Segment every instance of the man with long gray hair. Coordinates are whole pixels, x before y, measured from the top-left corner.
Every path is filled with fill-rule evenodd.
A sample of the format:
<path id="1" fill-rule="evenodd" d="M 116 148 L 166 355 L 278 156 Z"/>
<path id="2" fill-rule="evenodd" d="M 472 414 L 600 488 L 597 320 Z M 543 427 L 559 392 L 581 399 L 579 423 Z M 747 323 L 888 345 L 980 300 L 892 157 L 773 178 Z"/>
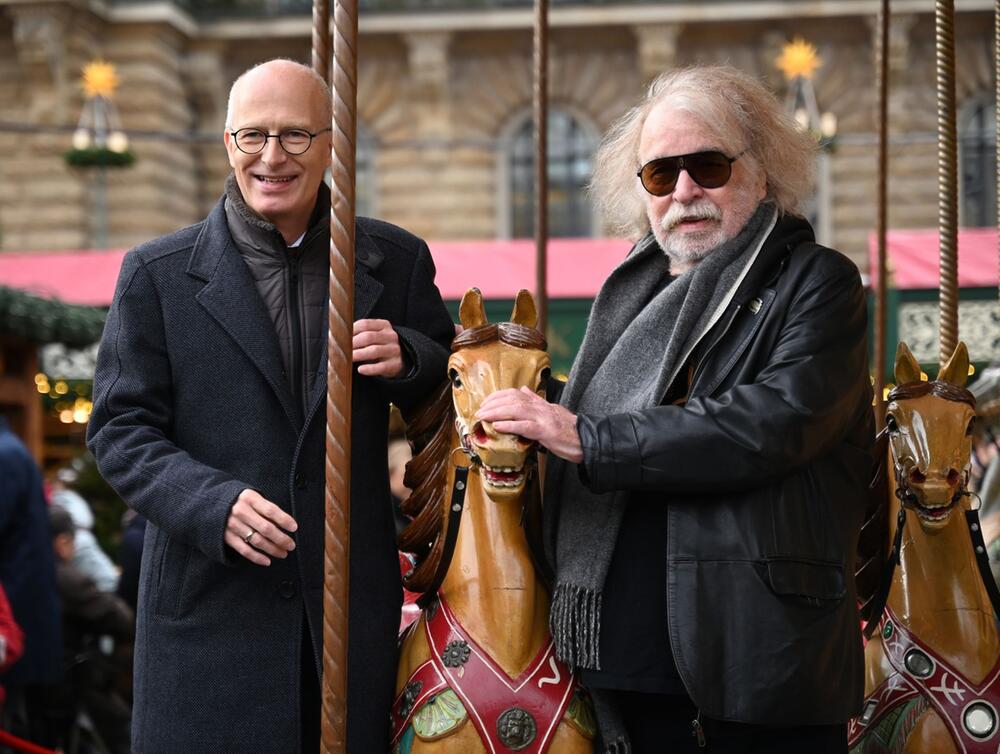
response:
<path id="1" fill-rule="evenodd" d="M 697 67 L 666 73 L 652 84 L 644 101 L 615 124 L 598 154 L 593 190 L 611 226 L 637 239 L 632 251 L 609 276 L 593 305 L 586 336 L 564 389 L 550 388 L 549 403 L 527 390 L 499 392 L 485 402 L 478 416 L 496 429 L 537 441 L 550 451 L 546 482 L 546 547 L 556 575 L 551 624 L 559 654 L 593 690 L 605 750 L 609 752 L 742 752 L 845 752 L 847 720 L 859 710 L 863 686 L 862 652 L 852 564 L 873 454 L 872 394 L 868 374 L 865 300 L 858 270 L 845 256 L 816 244 L 810 225 L 796 213 L 810 190 L 815 145 L 758 81 L 730 67 Z"/>

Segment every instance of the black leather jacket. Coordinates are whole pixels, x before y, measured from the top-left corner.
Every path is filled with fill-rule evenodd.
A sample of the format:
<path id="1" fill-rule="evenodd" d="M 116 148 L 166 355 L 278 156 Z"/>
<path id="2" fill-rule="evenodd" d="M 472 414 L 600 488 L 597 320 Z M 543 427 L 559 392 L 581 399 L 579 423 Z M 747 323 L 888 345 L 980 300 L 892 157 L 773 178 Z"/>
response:
<path id="1" fill-rule="evenodd" d="M 874 424 L 868 366 L 866 302 L 857 267 L 842 254 L 817 245 L 806 221 L 786 216 L 778 222 L 725 314 L 696 348 L 694 377 L 686 406 L 663 405 L 647 410 L 601 416 L 580 414 L 578 422 L 588 483 L 595 491 L 626 490 L 661 494 L 669 506 L 666 562 L 669 637 L 678 670 L 689 694 L 705 715 L 718 719 L 771 724 L 826 724 L 843 722 L 858 712 L 863 692 L 863 657 L 853 575 L 854 556 L 873 457 Z"/>

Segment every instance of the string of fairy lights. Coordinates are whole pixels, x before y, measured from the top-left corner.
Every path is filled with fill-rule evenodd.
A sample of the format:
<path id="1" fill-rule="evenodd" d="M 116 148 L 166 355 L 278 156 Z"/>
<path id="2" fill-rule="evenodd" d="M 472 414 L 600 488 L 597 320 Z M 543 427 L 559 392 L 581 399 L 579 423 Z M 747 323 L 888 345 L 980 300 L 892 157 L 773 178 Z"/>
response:
<path id="1" fill-rule="evenodd" d="M 92 385 L 90 381 L 80 380 L 64 380 L 60 379 L 53 382 L 46 373 L 37 373 L 34 378 L 37 391 L 41 395 L 46 411 L 56 416 L 61 423 L 86 425 L 89 420 L 93 407 L 91 396 Z"/>

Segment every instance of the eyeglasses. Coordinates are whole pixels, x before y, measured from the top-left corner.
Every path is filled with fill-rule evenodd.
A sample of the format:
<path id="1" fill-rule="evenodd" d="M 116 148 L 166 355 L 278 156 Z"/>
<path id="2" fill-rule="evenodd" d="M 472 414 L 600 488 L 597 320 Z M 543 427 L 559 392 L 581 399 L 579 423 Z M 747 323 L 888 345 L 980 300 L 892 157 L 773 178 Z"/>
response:
<path id="1" fill-rule="evenodd" d="M 236 147 L 241 151 L 248 154 L 255 154 L 261 152 L 265 147 L 269 139 L 276 138 L 284 151 L 290 155 L 301 155 L 309 149 L 314 138 L 321 133 L 332 131 L 332 126 L 313 133 L 309 132 L 303 129 L 288 129 L 276 134 L 270 134 L 260 129 L 254 128 L 244 128 L 230 132 L 235 141 Z"/>
<path id="2" fill-rule="evenodd" d="M 660 197 L 668 195 L 674 191 L 681 171 L 686 170 L 693 181 L 703 188 L 712 189 L 724 186 L 729 180 L 732 174 L 732 165 L 746 150 L 731 158 L 721 152 L 713 150 L 655 159 L 645 163 L 637 173 L 645 190 L 652 195 Z"/>

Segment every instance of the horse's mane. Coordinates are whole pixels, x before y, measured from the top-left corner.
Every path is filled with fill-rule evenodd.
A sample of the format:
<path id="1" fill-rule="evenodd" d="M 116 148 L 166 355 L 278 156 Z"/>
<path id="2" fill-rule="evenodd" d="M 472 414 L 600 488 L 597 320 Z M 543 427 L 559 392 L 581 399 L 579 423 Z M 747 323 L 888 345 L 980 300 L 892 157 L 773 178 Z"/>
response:
<path id="1" fill-rule="evenodd" d="M 416 555 L 417 564 L 412 571 L 404 576 L 404 584 L 410 591 L 421 592 L 429 588 L 441 558 L 444 540 L 441 534 L 447 521 L 445 506 L 448 460 L 453 449 L 450 440 L 454 419 L 454 410 L 450 380 L 445 380 L 426 402 L 417 410 L 407 427 L 407 436 L 414 448 L 415 456 L 407 463 L 403 483 L 413 491 L 401 505 L 402 512 L 413 518 L 396 539 L 400 550 Z"/>
<path id="2" fill-rule="evenodd" d="M 888 456 L 889 432 L 883 428 L 876 437 L 876 457 L 868 493 L 864 524 L 861 531 L 856 552 L 855 577 L 862 618 L 866 621 L 879 618 L 869 615 L 889 555 Z M 975 409 L 976 403 L 974 395 L 968 389 L 940 380 L 927 381 L 915 381 L 901 384 L 889 392 L 887 401 L 908 400 L 930 394 L 948 401 L 966 403 Z"/>
<path id="3" fill-rule="evenodd" d="M 415 454 L 406 467 L 403 483 L 413 491 L 401 506 L 402 512 L 413 519 L 396 538 L 399 549 L 416 557 L 416 566 L 403 578 L 404 586 L 412 592 L 425 592 L 430 588 L 442 558 L 448 517 L 446 499 L 450 491 L 446 489 L 449 462 L 453 448 L 450 443 L 455 417 L 450 380 L 445 380 L 426 402 L 415 411 L 407 426 L 407 437 L 413 446 Z M 545 350 L 548 346 L 544 337 L 537 329 L 510 322 L 484 325 L 466 329 L 452 341 L 452 351 L 498 341 L 520 348 Z"/>

